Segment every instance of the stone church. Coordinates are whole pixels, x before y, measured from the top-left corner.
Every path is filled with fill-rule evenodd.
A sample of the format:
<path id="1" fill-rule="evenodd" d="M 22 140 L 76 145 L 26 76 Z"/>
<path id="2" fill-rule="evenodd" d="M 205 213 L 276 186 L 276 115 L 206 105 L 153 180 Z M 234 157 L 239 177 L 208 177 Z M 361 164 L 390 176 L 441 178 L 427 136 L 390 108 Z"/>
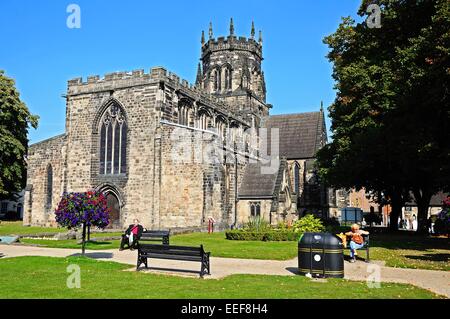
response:
<path id="1" fill-rule="evenodd" d="M 137 217 L 145 227 L 155 229 L 202 229 L 212 217 L 219 228 L 239 227 L 253 216 L 260 216 L 274 224 L 280 221 L 296 219 L 307 211 L 326 217 L 330 209 L 328 191 L 319 184 L 313 165 L 316 151 L 327 142 L 324 114 L 322 106 L 317 112 L 277 115 L 270 115 L 271 104 L 266 103 L 266 86 L 262 67 L 263 55 L 263 42 L 260 30 L 257 40 L 253 23 L 250 37 L 236 37 L 231 19 L 229 36 L 215 38 L 210 24 L 208 38 L 203 31 L 201 39 L 201 57 L 194 85 L 161 67 L 154 67 L 147 73 L 142 70 L 111 73 L 104 76 L 91 76 L 69 80 L 66 95 L 66 112 L 65 133 L 30 146 L 28 156 L 28 175 L 24 198 L 24 225 L 55 226 L 54 212 L 62 193 L 96 189 L 105 192 L 111 212 L 111 228 L 121 228 Z"/>

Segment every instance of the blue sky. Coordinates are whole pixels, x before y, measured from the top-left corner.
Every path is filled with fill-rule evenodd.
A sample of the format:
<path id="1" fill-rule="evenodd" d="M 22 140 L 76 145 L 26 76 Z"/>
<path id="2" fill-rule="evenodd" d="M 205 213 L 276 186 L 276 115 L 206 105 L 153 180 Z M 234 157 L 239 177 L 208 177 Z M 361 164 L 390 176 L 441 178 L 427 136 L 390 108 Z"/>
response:
<path id="1" fill-rule="evenodd" d="M 0 50 L 0 69 L 5 70 L 7 76 L 14 78 L 22 98 L 33 114 L 40 115 L 39 129 L 30 129 L 29 138 L 32 143 L 63 133 L 65 124 L 65 100 L 60 96 L 66 92 L 67 80 L 76 77 L 139 69 L 147 71 L 153 66 L 162 66 L 191 82 L 195 82 L 196 69 L 199 61 L 201 30 L 207 31 L 211 20 L 215 36 L 228 35 L 230 16 L 234 19 L 235 35 L 249 37 L 252 19 L 257 30 L 263 31 L 264 68 L 268 93 L 267 102 L 273 104 L 272 114 L 314 111 L 319 109 L 321 99 L 327 108 L 334 99 L 333 81 L 331 77 L 332 66 L 325 57 L 328 50 L 322 39 L 336 30 L 342 16 L 355 16 L 361 0 L 337 0 L 219 1 L 206 1 L 70 0 L 43 0 L 37 1 L 17 0 L 13 1 L 0 1 L 0 32 L 2 43 Z M 81 7 L 81 29 L 69 29 L 66 25 L 68 5 L 74 3 Z"/>

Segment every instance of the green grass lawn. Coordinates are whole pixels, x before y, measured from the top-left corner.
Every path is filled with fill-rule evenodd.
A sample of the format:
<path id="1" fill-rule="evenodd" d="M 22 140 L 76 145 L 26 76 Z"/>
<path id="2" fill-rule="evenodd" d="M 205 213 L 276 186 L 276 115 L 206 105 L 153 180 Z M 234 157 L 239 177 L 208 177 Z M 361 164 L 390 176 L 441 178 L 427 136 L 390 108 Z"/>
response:
<path id="1" fill-rule="evenodd" d="M 176 245 L 195 246 L 204 245 L 205 250 L 210 251 L 212 256 L 219 257 L 257 259 L 288 260 L 297 256 L 297 242 L 272 242 L 250 241 L 232 241 L 225 239 L 225 233 L 215 233 L 211 234 L 203 233 L 190 233 L 192 234 L 175 235 L 170 238 L 171 244 Z M 47 247 L 62 248 L 79 248 L 82 246 L 75 240 L 64 240 L 58 241 L 50 240 L 28 239 L 22 239 L 21 243 L 42 245 Z M 106 242 L 87 243 L 87 249 L 101 250 L 104 249 L 118 249 L 121 241 L 115 240 L 104 241 Z M 94 233 L 92 237 L 98 236 Z"/>
<path id="2" fill-rule="evenodd" d="M 400 232 L 396 234 L 371 234 L 371 259 L 385 261 L 387 266 L 395 267 L 440 270 L 450 271 L 450 238 L 430 238 L 417 236 L 410 233 Z M 171 244 L 178 245 L 196 246 L 203 244 L 206 250 L 211 252 L 213 257 L 220 257 L 254 259 L 289 260 L 297 256 L 297 242 L 269 242 L 247 241 L 234 241 L 226 240 L 224 233 L 208 234 L 204 232 L 171 236 Z M 27 227 L 21 226 L 20 222 L 0 223 L 0 235 L 35 233 L 52 231 L 57 232 L 66 230 L 51 228 Z M 40 245 L 47 247 L 64 248 L 82 248 L 75 240 L 65 240 L 59 241 L 31 239 L 22 239 L 21 243 Z M 99 250 L 110 249 L 119 249 L 119 240 L 109 240 L 101 242 L 87 243 L 87 249 Z M 92 238 L 116 236 L 120 236 L 120 233 L 93 233 Z M 365 258 L 365 252 L 361 252 L 360 256 Z"/>
<path id="3" fill-rule="evenodd" d="M 23 226 L 23 222 L 21 221 L 10 222 L 6 221 L 2 221 L 0 224 L 0 236 L 10 235 L 14 234 L 15 235 L 31 234 L 50 233 L 66 232 L 68 230 L 61 228 L 55 228 L 33 227 L 27 227 Z"/>
<path id="4" fill-rule="evenodd" d="M 127 271 L 131 266 L 112 262 L 98 261 L 83 257 L 56 258 L 50 257 L 18 257 L 14 258 L 0 259 L 0 298 L 156 298 L 180 298 L 184 299 L 201 298 L 231 298 L 235 299 L 254 298 L 375 298 L 396 298 L 400 299 L 413 298 L 441 298 L 431 292 L 410 285 L 400 284 L 382 283 L 379 289 L 374 288 L 370 289 L 365 282 L 355 282 L 342 279 L 328 279 L 324 282 L 313 281 L 303 276 L 273 276 L 251 275 L 234 275 L 220 280 L 191 278 Z M 79 265 L 81 272 L 81 289 L 69 289 L 66 284 L 69 274 L 66 267 L 71 264 Z"/>

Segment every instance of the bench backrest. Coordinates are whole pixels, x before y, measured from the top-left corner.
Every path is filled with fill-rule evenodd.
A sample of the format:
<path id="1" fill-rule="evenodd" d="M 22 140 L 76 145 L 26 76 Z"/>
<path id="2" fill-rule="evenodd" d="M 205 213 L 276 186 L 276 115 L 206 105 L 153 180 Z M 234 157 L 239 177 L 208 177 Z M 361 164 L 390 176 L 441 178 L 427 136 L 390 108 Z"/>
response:
<path id="1" fill-rule="evenodd" d="M 202 245 L 199 247 L 177 246 L 168 245 L 146 244 L 139 244 L 139 252 L 146 253 L 170 254 L 177 255 L 201 256 L 205 253 Z"/>

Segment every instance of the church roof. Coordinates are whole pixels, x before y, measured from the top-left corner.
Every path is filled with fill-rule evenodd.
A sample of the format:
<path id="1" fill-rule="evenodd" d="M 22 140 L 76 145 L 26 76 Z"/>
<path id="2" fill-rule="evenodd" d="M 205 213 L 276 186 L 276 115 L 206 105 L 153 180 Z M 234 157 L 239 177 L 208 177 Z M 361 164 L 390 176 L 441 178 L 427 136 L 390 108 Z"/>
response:
<path id="1" fill-rule="evenodd" d="M 260 162 L 256 163 L 251 163 L 247 165 L 239 191 L 239 199 L 264 198 L 272 198 L 276 197 L 282 182 L 282 175 L 286 165 L 286 161 L 282 159 L 279 166 L 278 170 L 271 174 L 264 174 L 262 170 L 263 166 L 269 168 L 269 164 L 264 164 Z"/>
<path id="2" fill-rule="evenodd" d="M 302 159 L 313 158 L 318 150 L 326 141 L 322 141 L 322 136 L 326 137 L 325 126 L 323 112 L 319 111 L 320 112 L 314 112 L 291 114 L 275 115 L 269 116 L 265 123 L 264 127 L 269 129 L 278 127 L 280 136 L 278 145 L 279 147 L 280 156 L 289 159 Z M 272 133 L 268 130 L 268 148 L 270 153 L 271 143 L 271 137 Z"/>

